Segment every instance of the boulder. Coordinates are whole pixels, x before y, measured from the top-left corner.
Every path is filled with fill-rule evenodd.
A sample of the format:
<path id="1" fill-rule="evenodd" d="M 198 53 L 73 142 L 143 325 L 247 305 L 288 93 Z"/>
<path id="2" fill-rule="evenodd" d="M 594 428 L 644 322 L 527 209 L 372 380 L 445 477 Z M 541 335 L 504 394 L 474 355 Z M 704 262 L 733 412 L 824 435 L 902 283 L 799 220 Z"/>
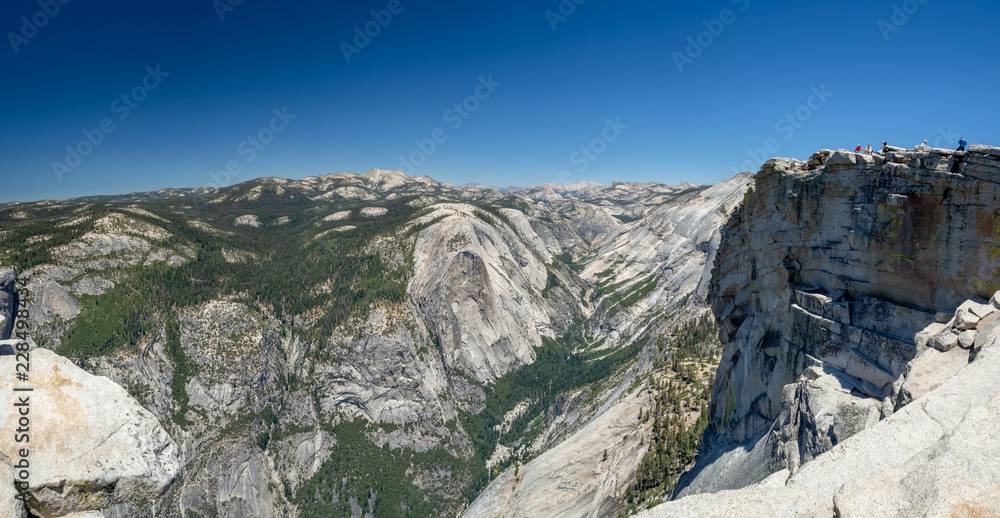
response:
<path id="1" fill-rule="evenodd" d="M 976 330 L 976 337 L 972 348 L 977 351 L 981 349 L 985 343 L 989 340 L 994 331 L 1000 326 L 1000 312 L 996 312 L 980 321 L 980 322 Z"/>
<path id="2" fill-rule="evenodd" d="M 961 333 L 958 338 L 958 343 L 961 348 L 967 350 L 972 348 L 975 340 L 976 334 L 975 329 L 969 329 Z"/>
<path id="3" fill-rule="evenodd" d="M 980 320 L 997 310 L 990 304 L 984 303 L 974 300 L 969 300 L 962 304 L 958 309 L 954 320 L 956 329 L 963 330 L 975 329 Z"/>
<path id="4" fill-rule="evenodd" d="M 990 302 L 990 304 L 995 308 L 1000 309 L 1000 291 L 998 291 L 991 297 Z"/>
<path id="5" fill-rule="evenodd" d="M 122 503 L 153 500 L 164 491 L 177 475 L 179 464 L 177 447 L 152 414 L 133 400 L 123 388 L 106 378 L 92 375 L 74 365 L 71 361 L 48 350 L 39 348 L 31 351 L 29 380 L 17 381 L 13 375 L 0 377 L 0 401 L 26 401 L 30 452 L 28 506 L 33 513 L 44 518 L 106 508 Z M 19 459 L 18 454 L 25 444 L 15 442 L 15 434 L 0 434 L 0 451 L 12 459 Z M 21 417 L 12 405 L 7 407 L 3 428 L 10 431 L 22 426 Z M 16 356 L 3 355 L 0 359 L 0 372 L 14 373 Z M 14 391 L 26 388 L 32 391 Z"/>
<path id="6" fill-rule="evenodd" d="M 14 518 L 26 518 L 26 512 L 21 502 L 16 499 L 17 493 L 13 484 L 8 482 L 0 484 L 0 516 Z M 12 462 L 6 455 L 0 454 L 0 480 L 5 481 L 13 481 L 15 476 Z"/>
<path id="7" fill-rule="evenodd" d="M 927 345 L 928 346 L 943 352 L 948 351 L 958 345 L 958 334 L 954 332 L 951 326 L 946 326 L 928 340 Z"/>
<path id="8" fill-rule="evenodd" d="M 935 349 L 927 349 L 915 358 L 908 366 L 906 376 L 900 390 L 900 404 L 906 404 L 934 390 L 969 364 L 969 352 L 960 348 L 954 348 L 944 353 Z"/>
<path id="9" fill-rule="evenodd" d="M 930 341 L 939 333 L 947 328 L 950 329 L 945 323 L 933 323 L 923 330 L 916 334 L 914 340 L 919 351 L 930 346 Z M 949 315 L 948 320 L 952 319 Z"/>

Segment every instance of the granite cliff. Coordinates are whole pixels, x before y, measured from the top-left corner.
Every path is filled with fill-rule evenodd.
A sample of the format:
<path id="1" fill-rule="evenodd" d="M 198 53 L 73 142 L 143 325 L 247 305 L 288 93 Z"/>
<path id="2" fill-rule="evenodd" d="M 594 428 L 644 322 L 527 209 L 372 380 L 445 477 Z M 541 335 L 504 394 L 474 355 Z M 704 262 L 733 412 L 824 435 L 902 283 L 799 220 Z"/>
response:
<path id="1" fill-rule="evenodd" d="M 643 516 L 722 516 L 735 507 L 738 516 L 945 516 L 958 512 L 996 513 L 1000 474 L 995 460 L 1000 438 L 995 430 L 1000 398 L 996 383 L 1000 274 L 1000 149 L 973 145 L 965 152 L 890 149 L 873 155 L 821 150 L 805 162 L 773 158 L 756 174 L 754 186 L 723 230 L 710 288 L 711 306 L 720 323 L 724 351 L 712 392 L 711 418 L 695 468 L 680 481 L 674 499 Z"/>
<path id="2" fill-rule="evenodd" d="M 0 254 L 0 263 L 21 265 L 21 277 L 36 298 L 28 323 L 39 346 L 73 359 L 76 364 L 125 388 L 175 439 L 180 466 L 175 479 L 157 499 L 107 500 L 106 517 L 162 516 L 340 516 L 453 515 L 463 511 L 493 481 L 489 495 L 502 495 L 511 472 L 523 469 L 547 488 L 562 485 L 560 466 L 578 451 L 588 450 L 587 464 L 602 461 L 587 445 L 602 443 L 607 420 L 648 411 L 649 372 L 669 354 L 658 338 L 671 327 L 706 311 L 705 295 L 722 222 L 743 197 L 749 173 L 712 186 L 641 184 L 542 186 L 510 192 L 479 186 L 454 186 L 393 171 L 374 170 L 364 174 L 342 173 L 294 180 L 265 178 L 213 191 L 178 189 L 128 195 L 0 206 L 0 234 L 19 246 Z M 621 492 L 633 479 L 650 427 L 629 425 L 628 440 L 612 467 L 600 473 L 578 469 L 569 485 L 603 488 L 596 498 L 578 490 L 560 495 L 559 508 L 615 513 L 622 507 Z M 541 512 L 540 497 L 525 493 L 525 485 L 516 494 L 525 513 Z"/>

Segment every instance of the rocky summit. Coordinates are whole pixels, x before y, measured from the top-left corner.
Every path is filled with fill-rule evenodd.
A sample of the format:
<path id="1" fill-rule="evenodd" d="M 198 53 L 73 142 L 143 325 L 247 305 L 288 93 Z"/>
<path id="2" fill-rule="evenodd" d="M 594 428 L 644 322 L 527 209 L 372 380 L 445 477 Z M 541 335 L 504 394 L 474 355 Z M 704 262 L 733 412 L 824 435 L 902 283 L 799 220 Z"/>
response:
<path id="1" fill-rule="evenodd" d="M 712 392 L 711 418 L 696 466 L 680 480 L 673 501 L 651 510 L 647 516 L 730 516 L 725 509 L 740 509 L 744 516 L 916 516 L 994 515 L 1000 483 L 992 456 L 999 436 L 985 424 L 996 420 L 1000 396 L 994 383 L 998 312 L 997 220 L 1000 203 L 1000 149 L 971 145 L 967 153 L 934 149 L 915 151 L 890 148 L 883 154 L 866 155 L 841 151 L 820 151 L 805 162 L 771 159 L 756 176 L 754 187 L 723 230 L 709 297 L 722 328 L 723 356 Z"/>
<path id="2" fill-rule="evenodd" d="M 19 347 L 31 355 L 31 479 L 20 500 L 0 495 L 11 516 L 105 516 L 344 517 L 421 516 L 509 517 L 742 516 L 989 516 L 999 514 L 1000 394 L 1000 148 L 973 145 L 965 152 L 889 148 L 875 155 L 823 149 L 805 161 L 778 158 L 712 186 L 615 183 L 499 189 L 477 185 L 459 186 L 384 170 L 289 179 L 264 178 L 216 190 L 172 191 L 0 206 L 0 232 L 12 246 L 0 252 L 0 312 L 4 370 L 15 373 Z M 0 437 L 0 476 L 19 477 L 20 450 L 13 435 Z M 0 392 L 13 402 L 21 381 L 0 379 Z M 8 428 L 17 425 L 16 406 L 8 407 Z"/>

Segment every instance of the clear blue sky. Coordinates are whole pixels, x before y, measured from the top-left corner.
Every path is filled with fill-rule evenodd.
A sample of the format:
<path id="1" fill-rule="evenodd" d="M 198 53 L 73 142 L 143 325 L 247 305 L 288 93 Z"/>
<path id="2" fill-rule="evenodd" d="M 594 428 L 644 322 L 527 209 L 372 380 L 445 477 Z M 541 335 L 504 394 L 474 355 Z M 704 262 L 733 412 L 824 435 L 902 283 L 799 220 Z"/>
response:
<path id="1" fill-rule="evenodd" d="M 475 182 L 499 186 L 582 181 L 717 182 L 772 155 L 805 158 L 815 150 L 888 142 L 911 147 L 924 139 L 953 149 L 957 135 L 974 142 L 1000 145 L 998 75 L 994 54 L 1000 47 L 996 1 L 915 0 L 826 2 L 733 0 L 695 2 L 571 0 L 476 2 L 402 0 L 384 28 L 369 12 L 390 8 L 389 0 L 354 2 L 271 2 L 248 0 L 219 12 L 230 0 L 196 0 L 144 2 L 6 0 L 0 8 L 4 40 L 0 45 L 0 202 L 231 183 L 262 176 L 302 177 L 311 174 L 400 168 L 400 156 L 424 158 L 415 140 L 441 139 L 414 172 L 456 184 Z M 346 61 L 342 43 L 354 44 L 356 26 L 376 35 Z M 66 146 L 90 153 L 70 169 Z M 59 6 L 55 15 L 41 14 L 47 1 Z M 23 17 L 45 22 L 43 27 L 24 27 Z M 285 108 L 295 119 L 271 120 Z M 464 102 L 475 111 L 453 111 L 454 104 Z M 145 77 L 158 65 L 167 76 Z M 85 129 L 98 144 L 82 143 Z M 687 48 L 700 36 L 705 48 Z M 229 163 L 239 175 L 221 175 Z M 478 88 L 491 75 L 497 85 Z M 253 147 L 249 136 L 270 142 Z M 625 128 L 606 129 L 616 118 Z M 102 119 L 115 130 L 100 132 Z M 832 92 L 822 101 L 813 91 Z"/>

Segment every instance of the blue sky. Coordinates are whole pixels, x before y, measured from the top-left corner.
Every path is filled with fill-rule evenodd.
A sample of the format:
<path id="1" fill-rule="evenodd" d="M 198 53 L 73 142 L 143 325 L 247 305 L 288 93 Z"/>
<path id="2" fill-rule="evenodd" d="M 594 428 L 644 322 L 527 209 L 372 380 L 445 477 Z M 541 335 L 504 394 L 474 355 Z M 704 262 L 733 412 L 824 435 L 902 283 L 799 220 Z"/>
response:
<path id="1" fill-rule="evenodd" d="M 806 158 L 817 149 L 888 143 L 911 147 L 924 139 L 952 149 L 959 135 L 975 143 L 1000 145 L 998 71 L 990 58 L 1000 46 L 996 2 L 921 0 L 819 2 L 740 0 L 692 2 L 577 0 L 478 2 L 384 0 L 357 2 L 277 2 L 222 0 L 123 2 L 68 0 L 6 0 L 0 10 L 4 40 L 0 45 L 0 183 L 0 202 L 229 184 L 262 176 L 298 178 L 312 174 L 399 168 L 456 184 L 472 182 L 501 186 L 546 183 L 641 181 L 714 183 L 774 156 Z"/>

